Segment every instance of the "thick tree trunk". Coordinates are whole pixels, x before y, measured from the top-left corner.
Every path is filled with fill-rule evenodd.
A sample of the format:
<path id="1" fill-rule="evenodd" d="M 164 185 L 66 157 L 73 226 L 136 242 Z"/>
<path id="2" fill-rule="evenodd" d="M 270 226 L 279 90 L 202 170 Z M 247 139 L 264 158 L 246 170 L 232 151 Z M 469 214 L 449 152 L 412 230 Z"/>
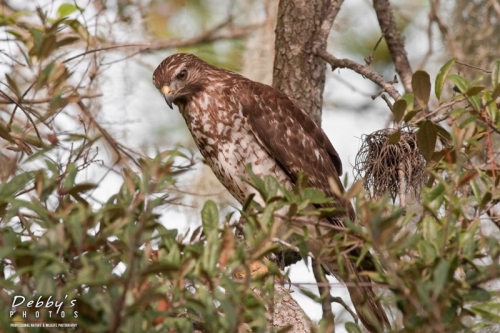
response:
<path id="1" fill-rule="evenodd" d="M 315 48 L 326 49 L 326 41 L 329 30 L 322 32 L 322 24 L 331 4 L 331 0 L 279 0 L 275 39 L 275 54 L 273 76 L 273 86 L 287 95 L 300 107 L 314 119 L 318 125 L 321 125 L 323 94 L 325 84 L 326 62 L 316 55 Z M 292 325 L 292 332 L 301 332 L 304 328 L 304 323 L 308 322 L 293 305 L 292 298 L 284 297 L 281 305 L 286 305 L 287 310 L 280 314 L 274 314 L 275 318 L 282 318 L 285 314 L 285 321 Z M 333 316 L 329 298 L 323 302 L 323 317 L 332 323 L 330 330 L 334 331 Z M 274 327 L 280 327 L 281 320 L 274 320 Z M 330 288 L 324 288 L 319 291 L 330 294 Z M 338 5 L 340 9 L 341 0 Z M 287 294 L 282 292 L 282 296 Z M 287 312 L 295 314 L 291 315 Z"/>
<path id="2" fill-rule="evenodd" d="M 282 0 L 279 4 L 276 31 L 274 68 L 273 77 L 273 86 L 287 95 L 305 111 L 310 114 L 317 123 L 321 125 L 321 116 L 325 79 L 326 63 L 314 54 L 313 47 L 321 28 L 321 24 L 331 0 Z"/>

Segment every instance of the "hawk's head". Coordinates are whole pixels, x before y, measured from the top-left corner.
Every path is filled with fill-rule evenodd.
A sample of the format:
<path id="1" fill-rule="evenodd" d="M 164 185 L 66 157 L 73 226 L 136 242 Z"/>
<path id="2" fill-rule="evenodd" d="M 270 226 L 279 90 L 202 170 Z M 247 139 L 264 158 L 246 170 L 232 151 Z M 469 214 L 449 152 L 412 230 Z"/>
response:
<path id="1" fill-rule="evenodd" d="M 168 57 L 161 62 L 154 72 L 153 77 L 153 82 L 157 89 L 159 89 L 164 96 L 166 101 L 170 108 L 172 108 L 172 103 L 178 104 L 186 101 L 195 93 L 203 90 L 204 84 L 208 79 L 208 72 L 211 70 L 212 66 L 206 63 L 192 54 L 187 54 L 179 53 Z"/>

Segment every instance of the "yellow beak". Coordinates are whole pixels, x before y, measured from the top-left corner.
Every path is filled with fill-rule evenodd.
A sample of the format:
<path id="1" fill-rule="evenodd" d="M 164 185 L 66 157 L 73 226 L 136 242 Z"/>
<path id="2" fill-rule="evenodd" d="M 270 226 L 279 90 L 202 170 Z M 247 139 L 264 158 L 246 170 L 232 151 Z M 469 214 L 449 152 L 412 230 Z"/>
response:
<path id="1" fill-rule="evenodd" d="M 161 92 L 164 96 L 166 102 L 171 109 L 173 109 L 172 104 L 174 100 L 175 95 L 175 91 L 174 93 L 169 86 L 164 85 L 164 86 L 161 87 Z"/>

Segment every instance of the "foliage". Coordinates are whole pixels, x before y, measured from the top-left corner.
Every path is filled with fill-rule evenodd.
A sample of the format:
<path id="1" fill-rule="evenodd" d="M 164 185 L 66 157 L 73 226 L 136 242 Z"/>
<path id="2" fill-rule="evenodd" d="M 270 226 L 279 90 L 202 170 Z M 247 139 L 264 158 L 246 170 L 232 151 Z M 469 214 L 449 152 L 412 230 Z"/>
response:
<path id="1" fill-rule="evenodd" d="M 151 157 L 141 156 L 119 142 L 101 126 L 97 118 L 101 61 L 99 57 L 86 58 L 103 40 L 85 24 L 82 8 L 65 3 L 52 13 L 39 9 L 32 11 L 16 11 L 4 6 L 0 22 L 12 47 L 0 94 L 0 250 L 1 256 L 0 307 L 10 309 L 15 296 L 49 302 L 48 297 L 65 303 L 66 318 L 62 318 L 55 304 L 41 311 L 41 318 L 35 318 L 35 311 L 28 311 L 28 320 L 42 320 L 47 323 L 76 323 L 80 332 L 194 331 L 225 332 L 241 330 L 267 331 L 273 276 L 282 274 L 274 263 L 266 263 L 269 274 L 252 278 L 251 264 L 277 250 L 273 228 L 276 215 L 286 207 L 293 232 L 299 234 L 289 248 L 307 258 L 307 232 L 303 232 L 299 219 L 314 214 L 330 215 L 328 210 L 310 210 L 310 205 L 330 200 L 300 182 L 289 192 L 271 177 L 248 179 L 266 201 L 262 206 L 249 198 L 243 209 L 244 224 L 234 222 L 231 216 L 221 217 L 215 203 L 208 200 L 201 213 L 202 226 L 184 235 L 174 227 L 178 221 L 165 222 L 162 212 L 176 204 L 175 184 L 194 165 L 194 159 L 177 150 L 162 151 Z M 498 212 L 500 175 L 497 161 L 500 120 L 497 101 L 500 94 L 499 61 L 493 63 L 489 78 L 478 78 L 472 82 L 453 72 L 457 63 L 450 59 L 435 78 L 434 91 L 435 99 L 431 98 L 431 78 L 425 71 L 417 71 L 412 79 L 413 94 L 408 94 L 393 105 L 396 126 L 387 137 L 389 146 L 405 138 L 403 131 L 409 128 L 416 133 L 416 148 L 427 163 L 428 181 L 415 195 L 421 203 L 405 208 L 389 203 L 391 197 L 401 199 L 400 183 L 395 182 L 394 193 L 380 194 L 376 200 L 369 199 L 358 182 L 345 195 L 355 199 L 359 223 L 346 222 L 344 233 L 335 233 L 339 253 L 362 240 L 365 254 L 371 249 L 380 264 L 369 276 L 389 290 L 388 305 L 395 304 L 395 317 L 407 330 L 444 332 L 473 329 L 500 322 L 496 283 L 499 275 Z M 119 177 L 121 187 L 101 202 L 93 194 L 104 185 L 85 176 L 96 165 Z M 0 313 L 0 326 L 4 332 L 25 332 L 22 328 L 9 327 L 13 320 L 24 320 L 18 310 L 11 319 L 8 311 Z M 99 151 L 102 146 L 112 153 L 111 161 L 105 161 Z M 60 118 L 74 126 L 75 130 L 60 130 Z M 119 16 L 131 20 L 125 7 L 119 7 Z M 34 332 L 59 331 L 53 327 L 30 329 Z M 346 330 L 357 333 L 357 324 L 347 323 Z M 246 241 L 241 242 L 233 229 Z M 303 291 L 317 301 L 317 297 Z"/>
<path id="2" fill-rule="evenodd" d="M 414 100 L 418 103 L 397 102 L 394 108 L 396 117 L 417 130 L 417 146 L 427 161 L 427 167 L 430 178 L 417 196 L 419 209 L 388 205 L 388 198 L 402 193 L 395 190 L 373 202 L 360 193 L 357 201 L 358 215 L 366 229 L 355 228 L 365 236 L 366 247 L 371 247 L 380 259 L 381 269 L 370 275 L 374 280 L 388 286 L 401 313 L 402 325 L 409 330 L 446 332 L 477 328 L 500 322 L 497 286 L 500 274 L 498 232 L 500 221 L 497 207 L 500 200 L 498 159 L 500 126 L 497 99 L 499 92 L 497 62 L 493 66 L 491 81 L 495 83 L 490 89 L 481 84 L 482 76 L 471 82 L 459 75 L 450 73 L 456 60 L 452 59 L 444 65 L 436 78 L 435 93 L 439 103 L 434 110 L 429 110 L 430 81 L 427 73 L 419 71 L 413 75 L 413 96 L 405 96 L 405 100 Z M 454 90 L 447 99 L 443 98 L 447 81 Z M 448 127 L 437 124 L 436 120 L 447 118 Z M 386 135 L 386 146 L 397 144 L 389 142 L 390 135 Z M 406 106 L 402 118 L 399 105 Z M 405 180 L 399 186 L 409 185 Z M 410 157 L 399 156 L 401 161 Z"/>
<path id="3" fill-rule="evenodd" d="M 1 311 L 0 326 L 3 332 L 25 332 L 25 328 L 15 328 L 10 324 L 31 321 L 57 325 L 30 329 L 30 332 L 61 331 L 57 324 L 75 323 L 79 332 L 190 331 L 201 328 L 212 332 L 244 330 L 264 331 L 267 325 L 265 300 L 268 294 L 259 279 L 233 279 L 233 272 L 243 271 L 259 256 L 235 241 L 228 219 L 220 218 L 215 203 L 207 202 L 201 214 L 202 226 L 186 235 L 164 227 L 177 222 L 165 223 L 163 211 L 176 205 L 175 184 L 180 177 L 194 165 L 194 158 L 176 150 L 167 150 L 148 158 L 121 143 L 101 125 L 98 117 L 103 58 L 95 55 L 105 50 L 99 46 L 106 42 L 98 29 L 89 29 L 93 22 L 87 21 L 85 9 L 65 2 L 53 11 L 40 7 L 33 11 L 17 11 L 2 3 L 1 24 L 11 51 L 3 54 L 7 60 L 0 98 L 0 180 L 0 242 L 1 248 L 0 307 L 16 312 Z M 95 170 L 104 170 L 104 175 L 115 174 L 122 186 L 102 201 L 94 195 L 106 185 L 91 176 L 100 173 Z M 28 306 L 30 300 L 43 304 L 42 310 Z M 118 7 L 119 17 L 126 17 L 126 5 Z M 252 290 L 258 282 L 260 292 L 258 297 Z M 108 160 L 102 150 L 112 153 Z M 27 318 L 23 317 L 22 310 L 27 310 Z"/>

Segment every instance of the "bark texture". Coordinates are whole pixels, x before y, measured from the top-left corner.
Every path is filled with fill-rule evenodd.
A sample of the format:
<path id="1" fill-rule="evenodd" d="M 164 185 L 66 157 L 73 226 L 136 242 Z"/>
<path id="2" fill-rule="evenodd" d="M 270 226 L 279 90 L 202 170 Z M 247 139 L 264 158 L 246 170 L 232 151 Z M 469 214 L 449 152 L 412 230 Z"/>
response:
<path id="1" fill-rule="evenodd" d="M 291 295 L 291 291 L 279 283 L 275 283 L 275 298 L 273 306 L 274 306 L 272 325 L 275 329 L 280 329 L 289 328 L 288 333 L 296 333 L 313 332 L 317 331 L 317 327 L 309 318 Z"/>
<path id="2" fill-rule="evenodd" d="M 412 92 L 411 80 L 412 76 L 412 72 L 404 45 L 404 38 L 397 28 L 396 22 L 389 0 L 374 0 L 373 5 L 376 12 L 379 24 L 389 49 L 390 54 L 394 62 L 396 70 L 400 77 L 406 92 Z"/>
<path id="3" fill-rule="evenodd" d="M 318 35 L 321 31 L 321 26 L 323 19 L 330 4 L 330 0 L 282 0 L 279 4 L 276 30 L 275 55 L 273 77 L 273 86 L 287 95 L 305 111 L 310 114 L 317 123 L 321 125 L 321 115 L 326 66 L 325 62 L 315 55 L 313 48 Z"/>

